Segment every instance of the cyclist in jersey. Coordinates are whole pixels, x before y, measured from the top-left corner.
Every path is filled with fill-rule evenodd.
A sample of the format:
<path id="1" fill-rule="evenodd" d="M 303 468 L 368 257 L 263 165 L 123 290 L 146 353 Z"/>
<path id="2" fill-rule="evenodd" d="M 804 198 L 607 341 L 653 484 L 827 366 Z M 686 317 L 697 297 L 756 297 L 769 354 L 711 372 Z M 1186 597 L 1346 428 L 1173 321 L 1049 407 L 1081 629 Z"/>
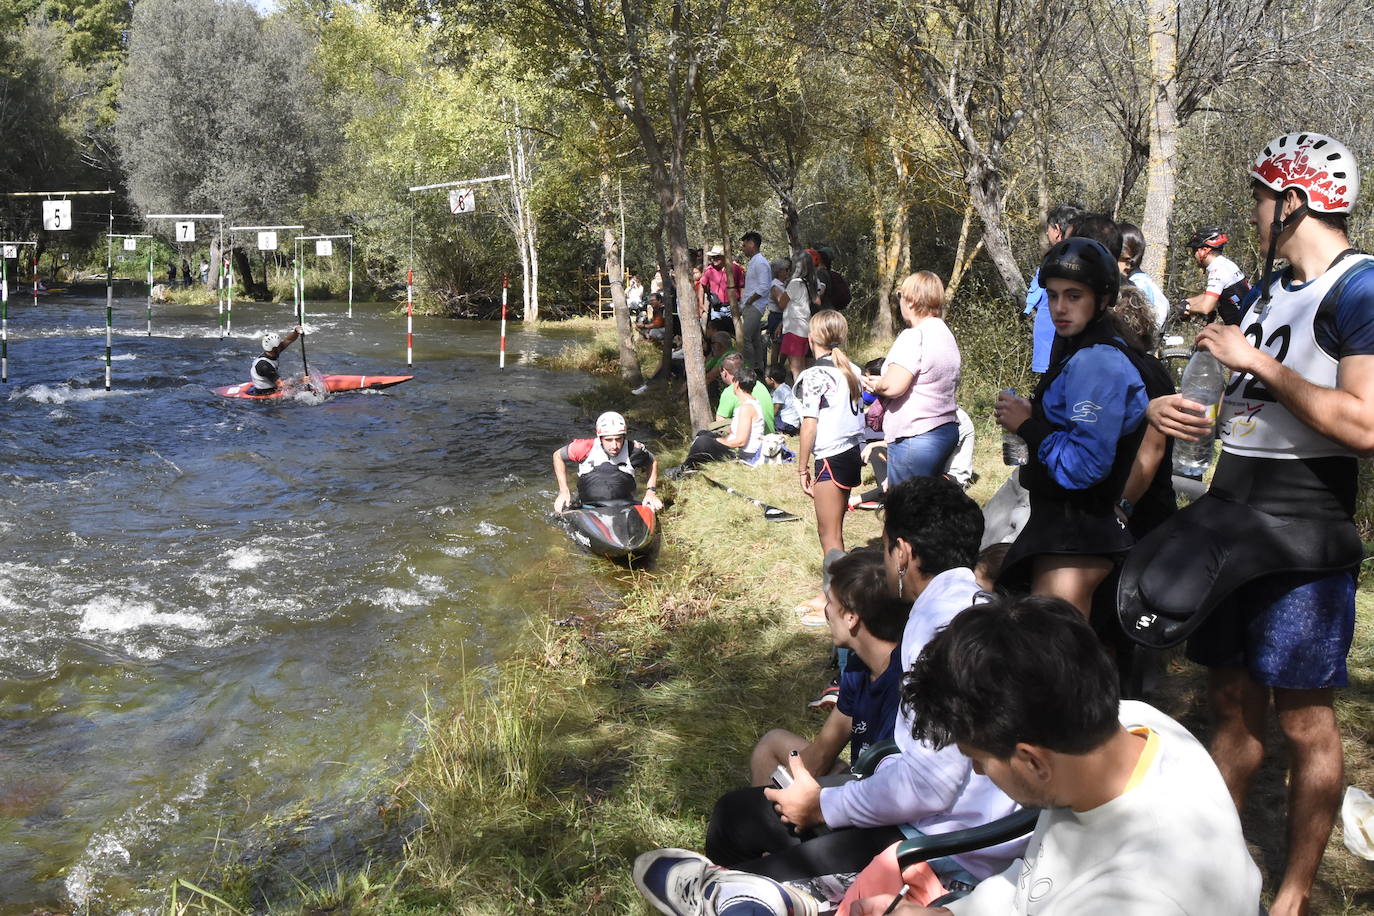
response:
<path id="1" fill-rule="evenodd" d="M 994 407 L 999 424 L 1027 441 L 1030 455 L 1019 476 L 1030 497 L 1030 517 L 1009 551 L 998 583 L 1006 588 L 1062 598 L 1089 616 L 1093 593 L 1134 540 L 1116 516 L 1116 509 L 1145 430 L 1144 417 L 1149 398 L 1138 362 L 1143 356 L 1112 315 L 1121 279 L 1116 257 L 1097 241 L 1074 236 L 1050 248 L 1037 274 L 1046 291 L 1057 334 L 1049 370 L 1042 376 L 1030 400 L 1003 392 Z"/>
<path id="2" fill-rule="evenodd" d="M 797 378 L 793 389 L 801 417 L 797 467 L 802 489 L 815 503 L 819 539 L 823 553 L 844 549 L 842 529 L 850 490 L 860 485 L 862 470 L 861 449 L 864 437 L 861 376 L 841 349 L 847 342 L 847 322 L 840 312 L 826 309 L 818 312 L 808 321 L 808 342 L 816 361 Z"/>
<path id="3" fill-rule="evenodd" d="M 1227 325 L 1239 324 L 1240 304 L 1250 288 L 1244 274 L 1236 264 L 1221 253 L 1228 240 L 1226 233 L 1220 227 L 1210 226 L 1199 229 L 1189 237 L 1186 244 L 1206 274 L 1206 290 L 1187 299 L 1186 310 L 1190 315 L 1210 315 L 1215 311 Z"/>
<path id="4" fill-rule="evenodd" d="M 1270 911 L 1277 916 L 1308 913 L 1315 875 L 1328 841 L 1343 786 L 1343 750 L 1333 708 L 1333 689 L 1347 685 L 1346 656 L 1353 638 L 1355 573 L 1363 551 L 1353 520 L 1359 457 L 1374 454 L 1374 258 L 1350 248 L 1345 223 L 1358 194 L 1358 167 L 1348 148 L 1328 136 L 1306 132 L 1283 135 L 1265 146 L 1252 165 L 1253 223 L 1266 258 L 1264 279 L 1245 301 L 1240 327 L 1212 324 L 1196 340 L 1232 371 L 1216 422 L 1222 448 L 1209 492 L 1141 542 L 1123 569 L 1119 612 L 1129 635 L 1149 645 L 1172 644 L 1192 632 L 1188 655 L 1209 668 L 1210 698 L 1216 725 L 1210 749 L 1239 807 L 1264 757 L 1266 712 L 1272 700 L 1289 752 L 1287 862 Z M 1212 426 L 1201 406 L 1174 394 L 1151 402 L 1150 421 L 1168 435 L 1190 439 Z M 1289 265 L 1272 272 L 1276 257 Z"/>
<path id="5" fill-rule="evenodd" d="M 635 471 L 648 472 L 643 504 L 656 512 L 663 507 L 656 494 L 657 463 L 652 453 L 640 443 L 626 439 L 626 420 L 617 412 L 605 412 L 598 417 L 595 426 L 596 437 L 576 439 L 552 454 L 553 468 L 559 491 L 554 503 L 554 513 L 560 513 L 570 505 L 571 500 L 565 466 L 567 461 L 578 465 L 578 494 L 581 505 L 598 506 L 632 503 L 635 499 Z"/>
<path id="6" fill-rule="evenodd" d="M 259 396 L 275 393 L 283 384 L 279 370 L 279 356 L 302 334 L 302 328 L 298 325 L 284 338 L 274 332 L 265 333 L 261 339 L 262 352 L 251 364 L 250 375 L 253 385 L 251 394 Z"/>

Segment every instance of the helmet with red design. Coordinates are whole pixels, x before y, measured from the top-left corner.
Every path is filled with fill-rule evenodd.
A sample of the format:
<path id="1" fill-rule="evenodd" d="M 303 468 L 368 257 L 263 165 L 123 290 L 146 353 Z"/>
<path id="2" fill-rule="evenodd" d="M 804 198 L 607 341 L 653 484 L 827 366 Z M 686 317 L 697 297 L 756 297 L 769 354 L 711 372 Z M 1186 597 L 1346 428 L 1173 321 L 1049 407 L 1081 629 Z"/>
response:
<path id="1" fill-rule="evenodd" d="M 1308 209 L 1322 213 L 1349 213 L 1353 207 L 1359 191 L 1359 174 L 1355 158 L 1344 144 L 1326 135 L 1308 132 L 1283 134 L 1265 146 L 1250 169 L 1250 175 L 1261 184 L 1280 194 L 1290 189 L 1299 189 L 1306 199 Z"/>
<path id="2" fill-rule="evenodd" d="M 595 430 L 598 437 L 625 435 L 627 426 L 623 415 L 609 410 L 598 417 L 595 424 Z"/>

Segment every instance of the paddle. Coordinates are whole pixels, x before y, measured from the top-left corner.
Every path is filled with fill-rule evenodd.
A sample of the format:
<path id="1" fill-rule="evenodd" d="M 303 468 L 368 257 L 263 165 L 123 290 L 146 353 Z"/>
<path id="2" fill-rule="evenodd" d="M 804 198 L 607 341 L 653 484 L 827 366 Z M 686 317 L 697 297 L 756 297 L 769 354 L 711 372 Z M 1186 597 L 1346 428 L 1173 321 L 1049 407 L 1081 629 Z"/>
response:
<path id="1" fill-rule="evenodd" d="M 702 479 L 714 486 L 727 492 L 742 498 L 764 509 L 764 520 L 772 522 L 800 521 L 800 517 L 741 493 L 728 486 L 702 474 Z"/>

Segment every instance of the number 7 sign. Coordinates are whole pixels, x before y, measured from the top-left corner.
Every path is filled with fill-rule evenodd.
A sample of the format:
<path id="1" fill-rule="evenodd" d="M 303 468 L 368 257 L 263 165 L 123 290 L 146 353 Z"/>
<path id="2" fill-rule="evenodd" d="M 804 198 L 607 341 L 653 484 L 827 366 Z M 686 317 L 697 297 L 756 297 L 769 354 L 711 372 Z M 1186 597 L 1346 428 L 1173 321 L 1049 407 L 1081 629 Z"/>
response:
<path id="1" fill-rule="evenodd" d="M 176 241 L 181 242 L 194 242 L 196 239 L 195 223 L 191 221 L 177 221 L 175 228 Z"/>

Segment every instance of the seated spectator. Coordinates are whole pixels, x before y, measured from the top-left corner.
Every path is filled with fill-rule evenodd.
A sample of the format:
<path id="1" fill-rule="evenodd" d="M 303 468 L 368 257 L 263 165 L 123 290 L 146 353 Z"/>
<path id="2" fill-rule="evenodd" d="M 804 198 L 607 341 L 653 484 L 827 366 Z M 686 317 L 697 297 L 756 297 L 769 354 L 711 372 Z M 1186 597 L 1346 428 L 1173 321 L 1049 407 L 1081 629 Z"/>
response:
<path id="1" fill-rule="evenodd" d="M 894 734 L 899 750 L 863 781 L 831 776 L 818 781 L 797 757 L 791 760 L 792 783 L 784 789 L 752 789 L 752 804 L 731 792 L 714 811 L 707 835 L 708 859 L 678 850 L 661 850 L 640 856 L 635 868 L 636 886 L 664 912 L 697 912 L 686 908 L 668 909 L 720 876 L 739 873 L 714 867 L 711 862 L 781 881 L 809 882 L 819 876 L 849 875 L 862 869 L 875 855 L 909 835 L 936 834 L 986 823 L 1011 813 L 1016 805 L 952 747 L 937 748 L 911 737 L 911 709 L 899 708 Z M 915 477 L 893 488 L 888 497 L 884 521 L 884 560 L 890 585 L 905 599 L 914 600 L 902 637 L 901 658 L 906 671 L 933 635 L 982 595 L 972 573 L 982 532 L 982 515 L 976 504 L 954 484 L 941 478 Z M 932 864 L 930 885 L 971 884 L 1001 872 L 1024 849 L 1021 840 L 959 855 Z M 738 886 L 767 887 L 776 899 L 802 892 L 744 878 Z M 810 904 L 814 913 L 815 897 L 794 898 Z"/>
<path id="2" fill-rule="evenodd" d="M 663 298 L 661 293 L 651 293 L 650 298 L 650 314 L 643 317 L 636 325 L 636 329 L 644 339 L 657 341 L 661 340 L 666 330 Z"/>
<path id="3" fill-rule="evenodd" d="M 708 348 L 705 364 L 705 381 L 708 388 L 716 383 L 720 376 L 721 364 L 726 356 L 738 352 L 734 349 L 731 335 L 724 331 L 715 331 L 710 333 L 706 340 Z"/>
<path id="4" fill-rule="evenodd" d="M 765 434 L 763 417 L 759 403 L 751 394 L 758 380 L 749 366 L 741 365 L 737 372 L 730 375 L 738 404 L 728 433 L 722 437 L 709 430 L 698 431 L 680 469 L 695 469 L 708 462 L 738 458 L 753 466 L 762 460 L 762 439 Z"/>
<path id="5" fill-rule="evenodd" d="M 799 432 L 801 416 L 790 385 L 785 383 L 786 373 L 781 367 L 775 366 L 768 370 L 766 381 L 775 412 L 774 425 L 776 431 L 788 435 L 795 435 Z"/>
<path id="6" fill-rule="evenodd" d="M 872 745 L 892 738 L 901 680 L 900 640 L 910 608 L 908 603 L 897 599 L 887 582 L 882 554 L 876 550 L 860 549 L 836 558 L 829 566 L 824 613 L 834 647 L 850 650 L 839 682 L 838 701 L 815 738 L 810 741 L 786 729 L 774 729 L 763 736 L 753 750 L 750 763 L 752 786 L 769 786 L 778 767 L 788 770 L 793 753 L 815 778 L 841 772 L 847 767 L 840 755 L 847 743 L 851 762 Z"/>
<path id="7" fill-rule="evenodd" d="M 716 412 L 717 421 L 725 421 L 733 418 L 738 402 L 734 394 L 733 377 L 745 363 L 741 354 L 734 352 L 725 356 L 721 363 L 721 379 L 726 387 L 722 390 Z M 770 390 L 763 380 L 759 380 L 750 393 L 758 402 L 763 417 L 766 435 L 775 433 L 775 409 Z"/>
<path id="8" fill-rule="evenodd" d="M 1248 850 L 1234 803 L 1210 754 L 1182 725 L 1143 702 L 1118 700 L 1117 674 L 1091 629 L 1072 606 L 1054 598 L 1024 597 L 974 605 L 928 642 L 904 683 L 903 708 L 913 709 L 912 734 L 935 748 L 957 746 L 984 773 L 1020 803 L 1043 808 L 1024 857 L 944 910 L 902 903 L 894 912 L 903 916 L 950 913 L 973 916 L 1010 916 L 1014 914 L 1179 914 L 1185 916 L 1252 916 L 1259 911 L 1261 878 Z M 868 916 L 885 914 L 904 878 L 895 874 L 895 860 L 882 895 L 860 900 L 851 912 Z M 872 873 L 861 876 L 853 890 L 861 891 Z"/>

